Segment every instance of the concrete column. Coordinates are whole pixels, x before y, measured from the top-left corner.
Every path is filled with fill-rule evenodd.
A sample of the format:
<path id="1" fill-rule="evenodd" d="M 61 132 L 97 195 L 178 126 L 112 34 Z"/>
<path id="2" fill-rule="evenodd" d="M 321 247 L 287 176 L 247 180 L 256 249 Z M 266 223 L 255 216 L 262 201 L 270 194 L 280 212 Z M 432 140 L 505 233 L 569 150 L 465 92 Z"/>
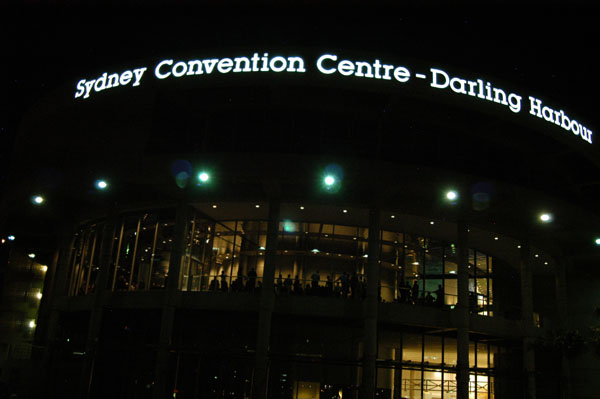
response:
<path id="1" fill-rule="evenodd" d="M 269 360 L 269 348 L 272 313 L 275 299 L 274 290 L 275 261 L 276 255 L 280 214 L 280 199 L 271 199 L 269 203 L 269 215 L 263 276 L 263 284 L 260 295 L 259 306 L 259 316 L 257 332 L 256 353 L 253 383 L 252 397 L 258 399 L 265 399 L 267 395 Z"/>
<path id="2" fill-rule="evenodd" d="M 170 256 L 168 276 L 164 294 L 159 339 L 159 343 L 155 371 L 156 382 L 153 397 L 156 399 L 162 399 L 167 397 L 167 376 L 169 373 L 169 349 L 172 343 L 172 334 L 175 315 L 176 302 L 178 293 L 179 278 L 182 260 L 185 254 L 188 223 L 189 210 L 185 195 L 177 207 L 173 243 Z"/>
<path id="3" fill-rule="evenodd" d="M 457 326 L 457 399 L 468 399 L 469 395 L 469 321 L 470 317 L 469 300 L 469 273 L 468 262 L 469 258 L 468 251 L 468 229 L 465 221 L 457 221 L 457 228 L 458 273 L 457 276 L 458 301 L 455 310 Z"/>
<path id="4" fill-rule="evenodd" d="M 555 271 L 556 292 L 557 310 L 556 316 L 558 320 L 558 328 L 564 331 L 569 326 L 568 315 L 567 285 L 566 278 L 566 268 L 569 264 L 566 259 L 559 259 L 556 264 Z M 571 380 L 569 359 L 564 348 L 561 357 L 560 393 L 560 399 L 567 399 L 571 397 Z"/>
<path id="5" fill-rule="evenodd" d="M 117 215 L 111 214 L 103 227 L 101 244 L 99 251 L 98 265 L 100 267 L 93 295 L 93 305 L 90 316 L 88 331 L 86 342 L 84 364 L 82 368 L 82 374 L 80 390 L 81 394 L 80 397 L 90 398 L 91 393 L 91 389 L 93 377 L 93 371 L 97 354 L 97 349 L 104 311 L 104 298 L 108 290 L 107 286 L 110 273 L 111 255 L 114 248 L 114 239 L 117 222 Z"/>
<path id="6" fill-rule="evenodd" d="M 535 399 L 536 395 L 535 376 L 535 353 L 532 345 L 534 340 L 533 335 L 534 324 L 533 311 L 532 271 L 531 258 L 531 252 L 529 242 L 524 242 L 521 247 L 521 259 L 520 263 L 521 279 L 521 292 L 522 314 L 521 320 L 523 333 L 523 362 L 524 384 L 524 397 L 527 399 Z"/>
<path id="7" fill-rule="evenodd" d="M 367 268 L 366 272 L 367 286 L 366 299 L 364 303 L 364 343 L 363 362 L 362 385 L 362 393 L 361 397 L 370 399 L 374 398 L 376 386 L 376 363 L 378 339 L 377 340 L 378 332 L 377 327 L 378 317 L 379 291 L 380 278 L 379 277 L 380 267 L 379 263 L 380 255 L 380 225 L 381 211 L 377 208 L 370 208 L 369 213 L 368 254 Z"/>

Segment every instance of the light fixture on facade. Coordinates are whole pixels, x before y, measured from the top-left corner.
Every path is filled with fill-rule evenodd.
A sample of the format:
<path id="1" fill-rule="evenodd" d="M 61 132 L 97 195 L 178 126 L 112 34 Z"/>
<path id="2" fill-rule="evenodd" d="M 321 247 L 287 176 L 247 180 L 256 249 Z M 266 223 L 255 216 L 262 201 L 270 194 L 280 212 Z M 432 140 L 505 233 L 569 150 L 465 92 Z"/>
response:
<path id="1" fill-rule="evenodd" d="M 31 320 L 28 324 L 29 328 L 32 329 L 36 327 L 36 325 L 35 320 Z"/>
<path id="2" fill-rule="evenodd" d="M 48 268 L 48 266 L 45 265 L 41 266 L 42 273 L 43 271 L 44 273 L 47 272 Z"/>
<path id="3" fill-rule="evenodd" d="M 14 235 L 10 235 L 7 237 L 9 241 L 13 241 L 15 240 L 15 236 Z"/>
<path id="4" fill-rule="evenodd" d="M 203 171 L 198 174 L 198 179 L 200 183 L 206 183 L 210 180 L 210 176 L 207 172 Z"/>
<path id="5" fill-rule="evenodd" d="M 344 213 L 348 213 L 348 210 L 347 209 L 343 209 L 342 212 Z"/>
<path id="6" fill-rule="evenodd" d="M 101 180 L 96 180 L 94 184 L 97 189 L 102 190 L 106 189 L 108 187 L 108 183 L 104 180 L 103 180 L 99 179 Z"/>
<path id="7" fill-rule="evenodd" d="M 596 238 L 595 240 L 595 244 L 600 246 L 600 238 Z"/>
<path id="8" fill-rule="evenodd" d="M 543 213 L 539 215 L 540 222 L 541 221 L 545 223 L 550 223 L 553 219 L 553 218 L 552 214 L 548 213 Z"/>
<path id="9" fill-rule="evenodd" d="M 261 205 L 257 204 L 256 203 L 255 208 L 260 208 L 260 206 Z"/>
<path id="10" fill-rule="evenodd" d="M 29 253 L 31 254 L 28 254 L 28 257 L 32 259 L 33 259 L 37 256 L 33 253 Z"/>
<path id="11" fill-rule="evenodd" d="M 458 193 L 454 190 L 450 190 L 448 191 L 447 191 L 445 196 L 447 200 L 452 201 L 456 201 L 458 198 Z"/>
<path id="12" fill-rule="evenodd" d="M 36 205 L 41 205 L 45 200 L 42 196 L 38 195 L 32 197 L 32 203 L 34 203 Z"/>

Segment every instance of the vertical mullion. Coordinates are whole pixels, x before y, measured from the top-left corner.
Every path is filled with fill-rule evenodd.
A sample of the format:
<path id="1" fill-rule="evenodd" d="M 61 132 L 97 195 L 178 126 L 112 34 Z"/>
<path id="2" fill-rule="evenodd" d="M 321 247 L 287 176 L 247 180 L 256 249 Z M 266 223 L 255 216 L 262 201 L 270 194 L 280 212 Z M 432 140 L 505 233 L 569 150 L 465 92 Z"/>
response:
<path id="1" fill-rule="evenodd" d="M 134 246 L 132 259 L 131 264 L 130 275 L 128 285 L 128 289 L 130 289 L 134 272 L 135 264 L 136 260 L 137 250 L 139 239 L 140 229 L 142 217 L 141 215 L 138 219 L 138 221 L 136 231 L 136 237 L 134 242 Z"/>
<path id="2" fill-rule="evenodd" d="M 160 220 L 157 214 L 157 220 L 156 222 L 154 235 L 151 255 L 149 268 L 146 286 L 146 289 L 149 290 L 151 286 L 151 280 L 155 256 L 158 233 L 158 232 L 160 221 Z"/>
<path id="3" fill-rule="evenodd" d="M 231 286 L 233 277 L 233 269 L 235 262 L 235 249 L 237 238 L 237 233 L 238 221 L 236 218 L 234 226 L 234 231 L 231 260 L 230 273 L 229 280 L 229 284 L 228 286 L 231 290 Z"/>
<path id="4" fill-rule="evenodd" d="M 192 225 L 190 237 L 188 259 L 187 272 L 188 270 L 188 278 L 187 291 L 191 291 L 192 287 L 193 280 L 192 271 L 192 256 L 194 243 L 194 239 L 196 222 L 196 212 L 194 212 L 192 219 Z"/>
<path id="5" fill-rule="evenodd" d="M 120 232 L 119 237 L 116 257 L 114 266 L 113 277 L 111 287 L 111 291 L 114 291 L 115 288 L 117 272 L 120 258 L 120 254 L 122 246 L 123 236 L 124 232 L 125 218 L 123 218 Z"/>
<path id="6" fill-rule="evenodd" d="M 425 343 L 425 334 L 423 333 L 421 334 L 422 342 L 422 350 L 420 366 L 421 372 L 421 391 L 420 395 L 421 399 L 423 397 L 424 385 L 424 371 L 425 373 L 424 364 Z"/>
<path id="7" fill-rule="evenodd" d="M 88 268 L 88 272 L 85 287 L 85 294 L 87 295 L 89 287 L 90 278 L 92 270 L 93 265 L 93 261 L 95 253 L 96 243 L 98 234 L 97 230 L 94 234 L 94 236 L 91 253 L 90 256 Z"/>

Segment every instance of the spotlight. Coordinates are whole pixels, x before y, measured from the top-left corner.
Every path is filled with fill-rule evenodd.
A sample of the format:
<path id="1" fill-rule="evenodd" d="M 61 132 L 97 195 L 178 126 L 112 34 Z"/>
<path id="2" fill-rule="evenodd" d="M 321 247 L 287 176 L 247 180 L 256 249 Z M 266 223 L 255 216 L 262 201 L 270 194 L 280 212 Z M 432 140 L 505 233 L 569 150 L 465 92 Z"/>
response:
<path id="1" fill-rule="evenodd" d="M 340 191 L 342 182 L 343 173 L 342 169 L 339 165 L 335 164 L 331 164 L 326 166 L 321 175 L 321 183 L 324 190 L 330 193 L 336 193 Z"/>
<path id="2" fill-rule="evenodd" d="M 198 179 L 200 182 L 201 183 L 205 183 L 209 181 L 210 177 L 210 176 L 207 172 L 203 171 L 198 174 Z"/>
<path id="3" fill-rule="evenodd" d="M 32 199 L 31 198 L 33 204 L 39 205 L 43 203 L 45 199 L 41 196 L 39 195 L 35 195 L 37 196 L 33 196 Z"/>
<path id="4" fill-rule="evenodd" d="M 446 199 L 450 201 L 454 201 L 457 200 L 458 196 L 458 194 L 456 191 L 452 190 L 451 190 L 447 192 L 445 196 L 446 196 Z"/>
<path id="5" fill-rule="evenodd" d="M 108 183 L 104 180 L 96 180 L 95 185 L 96 188 L 100 190 L 103 190 L 107 188 L 108 187 Z"/>

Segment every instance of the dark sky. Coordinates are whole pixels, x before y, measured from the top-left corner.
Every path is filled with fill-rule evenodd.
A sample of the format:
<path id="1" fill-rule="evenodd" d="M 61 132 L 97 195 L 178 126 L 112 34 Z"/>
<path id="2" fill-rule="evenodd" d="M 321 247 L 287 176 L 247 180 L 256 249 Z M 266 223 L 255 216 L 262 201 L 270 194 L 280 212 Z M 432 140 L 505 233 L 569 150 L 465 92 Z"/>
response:
<path id="1" fill-rule="evenodd" d="M 123 64 L 129 65 L 136 60 L 231 46 L 257 49 L 270 46 L 298 48 L 306 47 L 345 48 L 436 62 L 463 70 L 489 75 L 544 95 L 572 110 L 592 128 L 598 126 L 595 101 L 598 84 L 597 60 L 599 31 L 597 8 L 589 6 L 561 6 L 559 2 L 525 7 L 517 3 L 503 2 L 501 6 L 484 9 L 465 6 L 457 8 L 434 6 L 408 10 L 405 6 L 358 8 L 341 3 L 326 9 L 314 6 L 245 8 L 236 6 L 218 8 L 150 7 L 94 7 L 78 8 L 30 6 L 3 10 L 3 63 L 8 71 L 2 75 L 2 93 L 8 93 L 0 127 L 3 167 L 9 164 L 12 143 L 23 112 L 49 90 L 83 76 Z"/>

